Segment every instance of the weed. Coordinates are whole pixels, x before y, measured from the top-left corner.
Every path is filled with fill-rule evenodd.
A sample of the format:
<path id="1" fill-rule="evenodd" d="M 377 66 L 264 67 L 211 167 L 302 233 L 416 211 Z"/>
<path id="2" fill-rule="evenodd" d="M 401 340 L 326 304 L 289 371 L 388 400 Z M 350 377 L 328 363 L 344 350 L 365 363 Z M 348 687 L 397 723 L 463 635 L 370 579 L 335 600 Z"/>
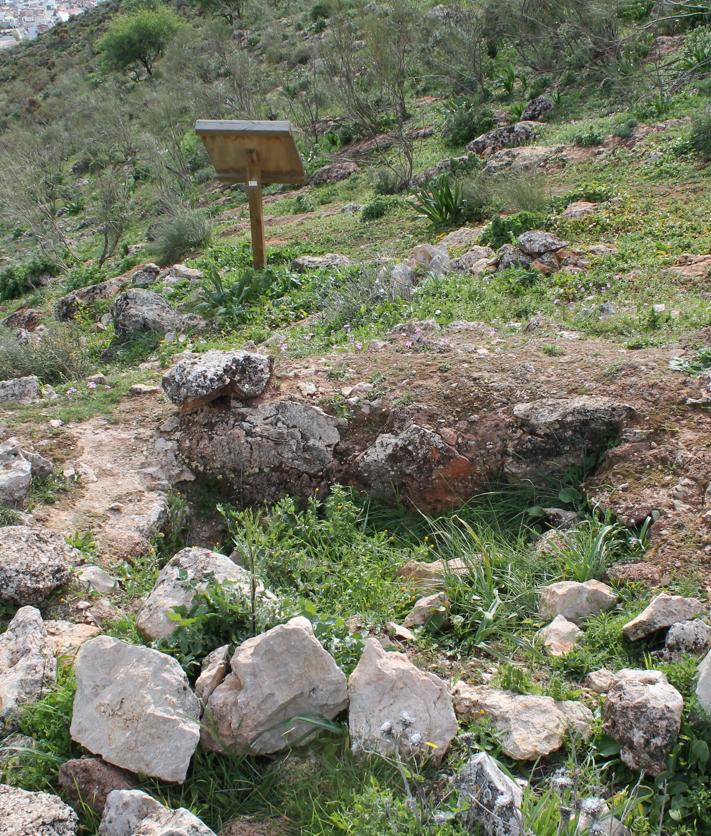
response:
<path id="1" fill-rule="evenodd" d="M 445 116 L 443 134 L 446 143 L 451 146 L 461 146 L 492 129 L 495 124 L 493 111 L 471 100 L 463 98 L 456 98 L 449 101 L 445 106 Z"/>
<path id="2" fill-rule="evenodd" d="M 580 131 L 573 135 L 573 140 L 576 145 L 583 147 L 591 147 L 603 145 L 604 140 L 604 135 L 598 130 L 591 127 L 585 130 Z"/>
<path id="3" fill-rule="evenodd" d="M 505 244 L 514 242 L 517 237 L 524 232 L 541 227 L 545 224 L 545 219 L 540 213 L 527 211 L 517 213 L 506 218 L 495 216 L 481 237 L 482 244 L 488 245 L 494 249 L 498 249 Z"/>
<path id="4" fill-rule="evenodd" d="M 692 124 L 691 139 L 691 143 L 698 156 L 703 160 L 707 162 L 711 161 L 711 109 L 708 109 L 695 117 Z"/>
<path id="5" fill-rule="evenodd" d="M 93 366 L 85 337 L 78 326 L 58 323 L 51 323 L 40 340 L 24 344 L 19 342 L 14 334 L 5 329 L 0 329 L 0 379 L 4 380 L 12 378 L 33 375 L 38 377 L 42 382 L 52 384 L 74 380 L 90 373 Z"/>

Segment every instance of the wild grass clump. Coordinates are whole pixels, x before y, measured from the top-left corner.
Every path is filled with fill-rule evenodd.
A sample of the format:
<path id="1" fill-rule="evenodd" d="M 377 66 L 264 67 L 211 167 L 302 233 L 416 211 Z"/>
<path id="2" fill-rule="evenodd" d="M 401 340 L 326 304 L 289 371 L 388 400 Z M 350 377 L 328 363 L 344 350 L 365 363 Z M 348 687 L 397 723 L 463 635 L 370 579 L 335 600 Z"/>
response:
<path id="1" fill-rule="evenodd" d="M 70 324 L 50 323 L 39 340 L 25 344 L 20 342 L 12 332 L 4 328 L 0 328 L 0 380 L 33 375 L 39 378 L 43 383 L 52 384 L 76 380 L 90 373 L 93 365 L 86 339 L 77 326 Z"/>
<path id="2" fill-rule="evenodd" d="M 212 237 L 213 229 L 212 225 L 205 213 L 201 211 L 188 208 L 182 208 L 172 214 L 161 219 L 157 226 L 155 238 L 155 249 L 157 258 L 161 264 L 171 264 L 179 261 L 190 254 L 205 248 L 209 244 Z"/>

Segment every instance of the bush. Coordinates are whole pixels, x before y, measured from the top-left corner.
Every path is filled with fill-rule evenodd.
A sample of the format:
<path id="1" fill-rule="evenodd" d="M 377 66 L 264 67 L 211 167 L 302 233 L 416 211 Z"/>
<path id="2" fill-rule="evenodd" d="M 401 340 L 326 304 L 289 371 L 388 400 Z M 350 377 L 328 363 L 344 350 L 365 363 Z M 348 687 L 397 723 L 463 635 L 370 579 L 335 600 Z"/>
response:
<path id="1" fill-rule="evenodd" d="M 155 62 L 164 52 L 168 44 L 181 26 L 181 21 L 175 10 L 162 5 L 155 8 L 144 8 L 134 14 L 120 15 L 112 20 L 107 32 L 99 43 L 99 49 L 103 54 L 106 66 L 113 70 L 130 70 L 137 76 L 139 68 L 143 68 L 148 76 L 152 75 Z"/>
<path id="2" fill-rule="evenodd" d="M 545 218 L 540 213 L 532 212 L 521 212 L 505 218 L 498 216 L 494 217 L 492 221 L 481 237 L 481 242 L 495 249 L 499 248 L 505 244 L 513 242 L 521 233 L 544 226 Z"/>
<path id="3" fill-rule="evenodd" d="M 700 158 L 705 161 L 711 161 L 711 108 L 695 117 L 692 125 L 691 140 L 692 145 L 695 151 Z"/>
<path id="4" fill-rule="evenodd" d="M 633 21 L 639 21 L 649 16 L 654 6 L 654 0 L 622 0 L 618 10 L 618 15 L 622 20 Z"/>
<path id="5" fill-rule="evenodd" d="M 586 147 L 592 147 L 602 145 L 604 141 L 604 135 L 598 130 L 593 128 L 589 128 L 575 134 L 572 139 L 577 146 Z"/>
<path id="6" fill-rule="evenodd" d="M 92 369 L 89 352 L 82 334 L 75 325 L 50 324 L 39 342 L 27 344 L 20 343 L 12 332 L 0 328 L 0 381 L 24 376 L 35 375 L 44 383 L 50 384 L 73 380 L 86 376 Z"/>
<path id="7" fill-rule="evenodd" d="M 212 236 L 212 225 L 204 213 L 198 210 L 185 208 L 160 220 L 156 227 L 155 238 L 156 257 L 163 264 L 170 264 L 179 261 L 191 253 L 208 245 Z"/>
<path id="8" fill-rule="evenodd" d="M 465 184 L 446 175 L 441 175 L 427 187 L 420 190 L 415 196 L 416 202 L 414 206 L 415 210 L 429 219 L 435 227 L 446 227 L 462 223 L 468 220 L 479 220 L 486 216 L 489 204 L 489 193 L 483 181 L 477 180 Z"/>
<path id="9" fill-rule="evenodd" d="M 374 178 L 373 187 L 376 193 L 382 195 L 393 195 L 402 191 L 407 187 L 409 180 L 407 173 L 404 169 L 396 168 L 389 168 L 381 167 L 376 170 Z"/>
<path id="10" fill-rule="evenodd" d="M 711 28 L 707 27 L 700 27 L 691 31 L 687 36 L 685 40 L 681 60 L 682 67 L 689 71 L 697 71 L 703 74 L 708 73 L 711 69 Z"/>
<path id="11" fill-rule="evenodd" d="M 635 118 L 631 117 L 618 124 L 614 127 L 612 132 L 614 136 L 623 139 L 629 139 L 633 134 L 634 130 L 637 126 L 638 122 Z"/>
<path id="12" fill-rule="evenodd" d="M 55 276 L 59 271 L 59 265 L 45 255 L 38 255 L 24 263 L 9 266 L 0 271 L 0 300 L 7 300 L 19 297 L 30 290 L 34 290 L 45 276 Z"/>
<path id="13" fill-rule="evenodd" d="M 369 221 L 381 218 L 388 212 L 394 208 L 399 204 L 398 200 L 391 197 L 377 196 L 368 203 L 363 206 L 360 217 L 364 221 Z"/>
<path id="14" fill-rule="evenodd" d="M 105 269 L 93 264 L 87 265 L 81 264 L 74 267 L 67 273 L 64 286 L 66 293 L 85 287 L 97 284 L 107 279 L 108 275 Z"/>
<path id="15" fill-rule="evenodd" d="M 476 103 L 470 100 L 459 98 L 452 101 L 445 106 L 445 122 L 443 132 L 444 139 L 448 145 L 453 146 L 463 145 L 493 128 L 495 124 L 493 112 L 488 108 L 482 108 Z"/>

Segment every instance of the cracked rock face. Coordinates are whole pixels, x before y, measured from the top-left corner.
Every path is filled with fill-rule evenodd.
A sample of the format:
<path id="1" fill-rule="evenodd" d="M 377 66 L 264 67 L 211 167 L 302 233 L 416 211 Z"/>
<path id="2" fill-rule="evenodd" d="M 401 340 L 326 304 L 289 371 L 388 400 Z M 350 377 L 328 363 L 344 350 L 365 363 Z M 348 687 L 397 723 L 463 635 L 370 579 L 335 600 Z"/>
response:
<path id="1" fill-rule="evenodd" d="M 181 407 L 184 411 L 189 411 L 223 396 L 235 397 L 239 400 L 250 400 L 262 394 L 268 385 L 271 375 L 271 359 L 263 355 L 246 351 L 223 351 L 213 350 L 181 360 L 163 377 L 162 386 L 169 399 Z"/>
<path id="2" fill-rule="evenodd" d="M 184 549 L 177 553 L 160 572 L 153 589 L 145 601 L 137 617 L 137 627 L 144 636 L 152 640 L 165 638 L 176 630 L 176 622 L 170 618 L 170 613 L 178 607 L 190 607 L 197 592 L 204 591 L 212 581 L 226 585 L 234 596 L 249 600 L 251 593 L 251 574 L 224 555 L 202 548 L 195 547 Z M 255 590 L 258 606 L 275 600 L 271 593 L 266 593 L 261 583 L 257 582 Z"/>
<path id="3" fill-rule="evenodd" d="M 548 399 L 516 404 L 513 408 L 513 415 L 518 425 L 519 435 L 513 442 L 505 471 L 511 478 L 536 480 L 541 475 L 565 471 L 580 461 L 582 455 L 603 452 L 611 441 L 617 438 L 634 411 L 629 405 L 606 398 L 593 396 L 583 396 L 569 399 Z"/>
<path id="4" fill-rule="evenodd" d="M 377 437 L 375 441 L 358 459 L 355 470 L 356 480 L 363 486 L 370 496 L 383 499 L 393 499 L 404 496 L 423 506 L 434 507 L 450 504 L 456 496 L 464 497 L 470 495 L 469 478 L 475 469 L 472 463 L 444 440 L 439 434 L 414 423 L 398 434 L 384 433 Z"/>
<path id="5" fill-rule="evenodd" d="M 210 830 L 201 820 L 185 808 L 169 809 L 143 791 L 127 789 L 116 789 L 108 794 L 99 830 L 99 836 L 215 836 L 214 831 Z"/>
<path id="6" fill-rule="evenodd" d="M 485 686 L 470 686 L 460 680 L 453 689 L 454 706 L 458 716 L 465 721 L 486 717 L 490 718 L 499 735 L 502 749 L 509 757 L 518 760 L 535 760 L 558 750 L 563 744 L 566 734 L 573 732 L 585 736 L 589 733 L 593 720 L 593 715 L 583 704 L 572 701 L 555 701 L 551 697 L 514 694 Z"/>
<path id="7" fill-rule="evenodd" d="M 231 673 L 212 692 L 208 700 L 204 720 L 206 733 L 203 737 L 203 745 L 212 750 L 254 754 L 268 754 L 305 742 L 315 729 L 312 723 L 294 718 L 307 717 L 333 719 L 348 705 L 346 677 L 314 635 L 310 622 L 302 617 L 297 617 L 242 643 L 233 654 L 230 664 Z"/>
<path id="8" fill-rule="evenodd" d="M 271 502 L 287 495 L 302 498 L 312 495 L 316 488 L 324 489 L 329 481 L 329 474 L 334 462 L 334 448 L 340 442 L 339 420 L 310 405 L 284 400 L 249 408 L 208 409 L 183 417 L 179 445 L 182 456 L 195 472 L 218 479 L 229 485 L 239 502 Z"/>
<path id="9" fill-rule="evenodd" d="M 57 796 L 43 792 L 30 792 L 0 783 L 0 832 L 15 836 L 75 836 L 78 831 L 79 822 L 76 813 Z"/>
<path id="10" fill-rule="evenodd" d="M 19 609 L 5 631 L 0 637 L 0 729 L 11 726 L 18 707 L 38 701 L 56 681 L 56 662 L 48 636 L 39 610 L 33 607 L 26 606 Z"/>
<path id="11" fill-rule="evenodd" d="M 521 809 L 524 794 L 518 784 L 502 771 L 493 759 L 485 752 L 481 752 L 469 758 L 455 778 L 455 785 L 459 793 L 460 802 L 466 802 L 467 808 L 457 815 L 469 832 L 481 832 L 486 836 L 521 836 L 524 832 L 524 824 Z"/>
<path id="12" fill-rule="evenodd" d="M 376 639 L 368 639 L 357 666 L 349 678 L 348 687 L 350 701 L 349 714 L 349 728 L 354 752 L 377 752 L 386 756 L 398 750 L 403 754 L 425 756 L 440 762 L 457 732 L 457 724 L 447 684 L 436 675 L 416 668 L 404 654 L 385 651 Z"/>
<path id="13" fill-rule="evenodd" d="M 669 682 L 661 671 L 624 669 L 618 672 L 608 692 L 604 708 L 604 731 L 621 744 L 620 758 L 629 768 L 635 770 L 643 769 L 651 775 L 656 775 L 665 769 L 665 760 L 679 733 L 683 708 L 683 697 Z"/>
<path id="14" fill-rule="evenodd" d="M 91 752 L 102 756 L 107 762 L 131 771 L 175 782 L 184 781 L 190 761 L 200 738 L 200 705 L 189 686 L 186 675 L 176 660 L 155 650 L 130 644 L 107 636 L 100 636 L 85 643 L 77 655 L 75 670 L 77 685 L 70 731 L 72 738 Z"/>
<path id="15" fill-rule="evenodd" d="M 0 564 L 0 600 L 17 605 L 39 605 L 51 592 L 69 582 L 74 550 L 69 548 L 60 534 L 46 529 L 23 526 L 7 526 L 0 528 L 0 553 L 2 557 Z"/>

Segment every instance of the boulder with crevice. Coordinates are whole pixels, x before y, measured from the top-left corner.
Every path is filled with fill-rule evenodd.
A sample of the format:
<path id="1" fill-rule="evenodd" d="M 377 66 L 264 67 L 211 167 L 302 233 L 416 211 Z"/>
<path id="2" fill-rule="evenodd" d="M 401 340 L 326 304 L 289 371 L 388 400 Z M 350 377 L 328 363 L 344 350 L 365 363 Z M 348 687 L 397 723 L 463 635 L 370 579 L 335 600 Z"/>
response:
<path id="1" fill-rule="evenodd" d="M 189 685 L 186 675 L 176 660 L 156 650 L 134 645 L 106 636 L 100 636 L 84 643 L 77 656 L 75 666 L 77 685 L 70 731 L 72 739 L 109 763 L 130 771 L 173 782 L 183 782 L 200 737 L 200 705 Z"/>
<path id="2" fill-rule="evenodd" d="M 676 623 L 689 620 L 705 612 L 706 606 L 698 599 L 662 593 L 653 599 L 650 603 L 642 612 L 623 627 L 623 634 L 629 641 L 636 641 L 647 637 Z"/>
<path id="3" fill-rule="evenodd" d="M 230 672 L 208 697 L 204 720 L 203 746 L 211 750 L 258 755 L 270 754 L 308 741 L 317 727 L 305 718 L 332 720 L 348 705 L 346 677 L 315 636 L 310 622 L 302 617 L 295 617 L 285 624 L 279 625 L 242 643 L 235 651 L 230 662 Z"/>
<path id="4" fill-rule="evenodd" d="M 274 501 L 286 495 L 304 498 L 312 495 L 317 488 L 323 490 L 327 487 L 334 464 L 334 449 L 340 440 L 341 421 L 314 406 L 295 401 L 283 400 L 252 407 L 203 410 L 183 417 L 178 442 L 182 457 L 195 473 L 218 479 L 231 490 L 237 500 L 244 503 Z"/>
<path id="5" fill-rule="evenodd" d="M 149 640 L 163 639 L 173 633 L 178 624 L 169 616 L 179 608 L 189 608 L 197 593 L 204 591 L 213 582 L 223 585 L 235 599 L 241 599 L 248 603 L 254 591 L 257 608 L 274 605 L 275 597 L 266 591 L 262 584 L 256 579 L 252 590 L 252 575 L 225 555 L 198 547 L 189 547 L 178 552 L 165 566 L 159 574 L 153 589 L 144 602 L 135 621 L 139 630 Z"/>
<path id="6" fill-rule="evenodd" d="M 0 638 L 0 729 L 11 727 L 17 718 L 18 711 L 22 706 L 38 701 L 56 681 L 56 662 L 51 644 L 39 610 L 29 605 L 19 609 Z"/>
<path id="7" fill-rule="evenodd" d="M 75 551 L 68 546 L 61 535 L 48 529 L 18 525 L 0 527 L 0 553 L 2 557 L 0 564 L 0 601 L 17 605 L 34 605 L 42 603 L 52 592 L 69 582 L 71 575 L 71 568 L 75 558 Z"/>
<path id="8" fill-rule="evenodd" d="M 452 693 L 457 716 L 465 721 L 489 718 L 498 734 L 502 752 L 516 760 L 536 760 L 560 749 L 567 734 L 574 733 L 585 737 L 589 735 L 594 715 L 581 703 L 570 701 L 558 701 L 546 696 L 522 695 L 500 690 L 487 686 L 471 686 L 460 680 L 455 686 Z"/>
<path id="9" fill-rule="evenodd" d="M 683 705 L 682 695 L 669 683 L 662 671 L 625 669 L 618 672 L 608 692 L 604 707 L 604 731 L 621 744 L 620 758 L 632 770 L 644 770 L 653 777 L 665 769 L 666 756 L 676 741 L 680 728 Z"/>
<path id="10" fill-rule="evenodd" d="M 79 821 L 75 812 L 57 796 L 46 792 L 32 792 L 4 784 L 0 784 L 0 833 L 10 836 L 75 836 L 79 831 Z"/>
<path id="11" fill-rule="evenodd" d="M 195 683 L 195 694 L 205 705 L 216 687 L 222 683 L 229 670 L 231 657 L 229 645 L 223 645 L 206 656 L 202 662 L 200 674 Z"/>
<path id="12" fill-rule="evenodd" d="M 215 836 L 214 832 L 186 808 L 169 809 L 146 793 L 137 789 L 116 789 L 108 794 L 98 832 L 100 836 Z"/>
<path id="13" fill-rule="evenodd" d="M 419 669 L 402 653 L 386 652 L 377 640 L 371 638 L 366 641 L 362 656 L 348 681 L 349 706 L 349 728 L 354 752 L 377 753 L 387 756 L 395 752 L 432 758 L 436 763 L 442 759 L 457 731 L 457 724 L 447 684 L 436 675 Z"/>
<path id="14" fill-rule="evenodd" d="M 224 396 L 243 401 L 251 400 L 264 393 L 271 377 L 273 363 L 269 357 L 253 352 L 239 350 L 235 351 L 212 350 L 199 354 L 195 354 L 181 360 L 166 373 L 162 380 L 162 387 L 169 399 L 184 411 L 190 411 Z"/>

